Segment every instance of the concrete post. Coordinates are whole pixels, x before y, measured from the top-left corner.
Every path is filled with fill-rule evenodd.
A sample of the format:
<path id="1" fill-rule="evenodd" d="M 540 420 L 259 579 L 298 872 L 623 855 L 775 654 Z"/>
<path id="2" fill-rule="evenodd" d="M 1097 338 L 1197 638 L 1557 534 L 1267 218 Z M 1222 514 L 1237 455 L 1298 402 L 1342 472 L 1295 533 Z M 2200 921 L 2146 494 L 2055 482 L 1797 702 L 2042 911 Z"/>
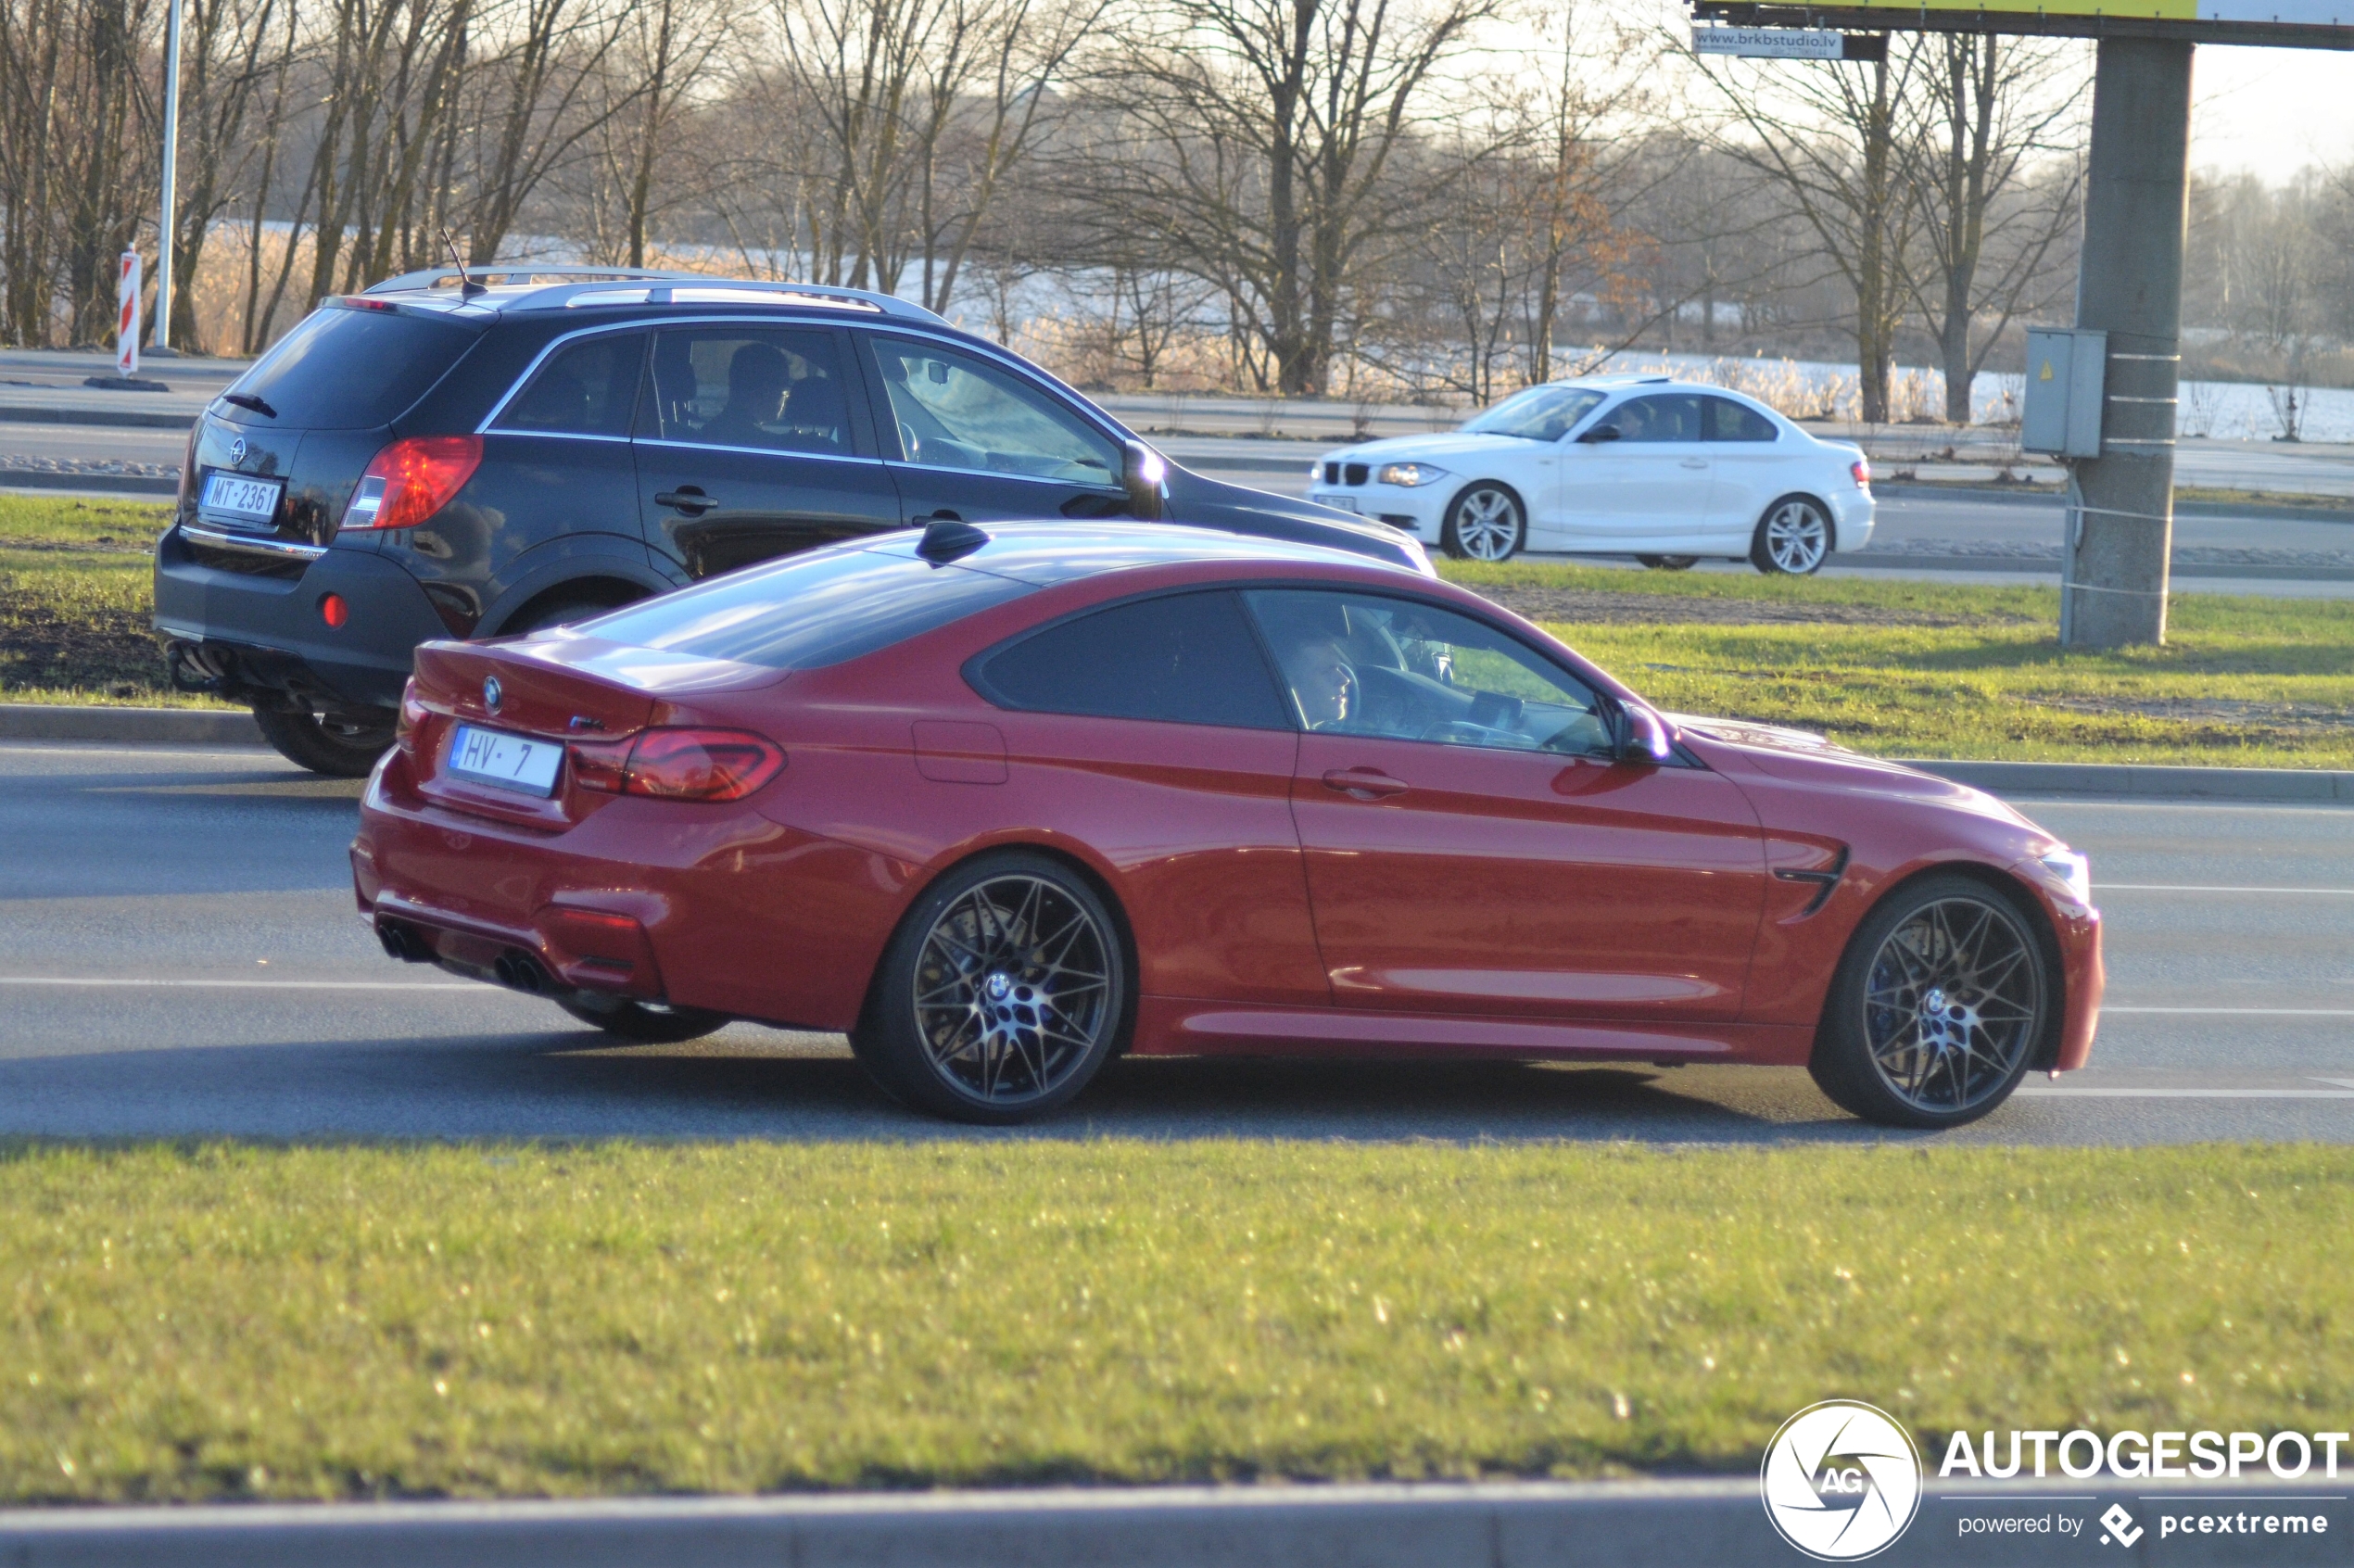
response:
<path id="1" fill-rule="evenodd" d="M 2062 642 L 2071 647 L 2106 648 L 2164 641 L 2170 552 L 2193 46 L 2187 43 L 2109 37 L 2099 42 L 2076 325 L 2108 333 L 2102 456 L 2074 464 L 2070 537 L 2064 544 Z"/>

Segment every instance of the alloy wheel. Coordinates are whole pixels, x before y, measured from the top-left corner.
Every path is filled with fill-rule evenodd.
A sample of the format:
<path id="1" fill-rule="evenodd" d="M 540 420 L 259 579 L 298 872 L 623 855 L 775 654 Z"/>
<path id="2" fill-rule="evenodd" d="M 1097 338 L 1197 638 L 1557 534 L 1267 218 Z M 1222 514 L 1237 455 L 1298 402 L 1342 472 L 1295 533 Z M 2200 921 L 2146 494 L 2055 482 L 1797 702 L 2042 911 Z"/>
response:
<path id="1" fill-rule="evenodd" d="M 2011 913 L 1990 901 L 1955 896 L 1929 903 L 1912 913 L 1883 940 L 1867 970 L 1862 1005 L 1864 1038 L 1872 1066 L 1888 1090 L 1911 1109 L 1942 1116 L 1966 1111 L 2004 1093 L 2042 1031 L 2044 1005 L 2040 971 L 2026 930 Z"/>
<path id="2" fill-rule="evenodd" d="M 1793 575 L 1808 575 L 1818 569 L 1829 551 L 1829 529 L 1828 521 L 1814 502 L 1792 499 L 1778 504 L 1768 514 L 1762 528 L 1765 562 L 1771 571 Z"/>
<path id="3" fill-rule="evenodd" d="M 1048 1096 L 1090 1059 L 1100 1038 L 1116 1024 L 1112 1013 L 1113 939 L 1089 910 L 1051 881 L 1029 875 L 1006 875 L 981 882 L 952 900 L 928 930 L 915 965 L 913 999 L 919 1039 L 934 1073 L 960 1095 L 993 1106 L 1011 1106 Z"/>
<path id="4" fill-rule="evenodd" d="M 1522 522 L 1518 504 L 1508 492 L 1492 486 L 1483 486 L 1468 492 L 1457 501 L 1452 517 L 1453 537 L 1462 553 L 1472 560 L 1500 563 L 1513 554 L 1519 546 Z"/>

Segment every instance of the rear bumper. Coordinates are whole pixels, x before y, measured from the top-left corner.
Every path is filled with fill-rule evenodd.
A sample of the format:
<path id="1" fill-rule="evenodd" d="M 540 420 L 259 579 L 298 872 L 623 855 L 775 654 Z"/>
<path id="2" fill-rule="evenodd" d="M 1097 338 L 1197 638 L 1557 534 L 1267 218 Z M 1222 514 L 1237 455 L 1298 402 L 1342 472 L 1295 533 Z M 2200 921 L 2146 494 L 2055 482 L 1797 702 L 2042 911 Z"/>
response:
<path id="1" fill-rule="evenodd" d="M 695 1007 L 790 1027 L 845 1031 L 855 1023 L 875 965 L 910 891 L 914 867 L 771 821 L 750 801 L 711 806 L 619 796 L 562 832 L 495 820 L 429 803 L 413 788 L 408 757 L 395 749 L 370 780 L 350 856 L 361 913 L 377 927 L 415 932 L 442 967 L 487 980 L 500 955 L 529 954 L 566 988 Z"/>
<path id="2" fill-rule="evenodd" d="M 209 651 L 207 663 L 220 666 L 224 684 L 212 688 L 238 701 L 283 695 L 325 707 L 397 708 L 417 643 L 448 634 L 417 581 L 398 564 L 362 548 L 332 547 L 287 575 L 248 574 L 203 564 L 175 527 L 158 541 L 154 578 L 155 625 L 159 632 Z M 328 593 L 340 594 L 350 611 L 344 626 L 331 629 L 321 616 L 321 603 Z"/>

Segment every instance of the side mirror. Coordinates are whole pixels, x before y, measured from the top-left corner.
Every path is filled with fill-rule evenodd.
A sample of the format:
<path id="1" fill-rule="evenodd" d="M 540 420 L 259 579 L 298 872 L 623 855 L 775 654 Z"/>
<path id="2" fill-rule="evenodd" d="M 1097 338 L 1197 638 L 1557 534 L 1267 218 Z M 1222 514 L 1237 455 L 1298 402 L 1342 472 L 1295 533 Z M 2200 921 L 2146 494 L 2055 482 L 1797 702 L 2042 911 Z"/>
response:
<path id="1" fill-rule="evenodd" d="M 1614 424 L 1605 424 L 1590 428 L 1575 438 L 1578 444 L 1598 444 L 1616 441 L 1622 438 L 1622 432 Z"/>
<path id="2" fill-rule="evenodd" d="M 1131 440 L 1124 445 L 1121 480 L 1127 498 L 1129 516 L 1141 521 L 1157 521 L 1162 517 L 1167 465 L 1163 458 L 1142 442 Z"/>
<path id="3" fill-rule="evenodd" d="M 1619 762 L 1656 765 L 1668 760 L 1674 755 L 1674 743 L 1665 721 L 1646 706 L 1626 702 L 1615 707 L 1614 723 L 1614 758 Z"/>

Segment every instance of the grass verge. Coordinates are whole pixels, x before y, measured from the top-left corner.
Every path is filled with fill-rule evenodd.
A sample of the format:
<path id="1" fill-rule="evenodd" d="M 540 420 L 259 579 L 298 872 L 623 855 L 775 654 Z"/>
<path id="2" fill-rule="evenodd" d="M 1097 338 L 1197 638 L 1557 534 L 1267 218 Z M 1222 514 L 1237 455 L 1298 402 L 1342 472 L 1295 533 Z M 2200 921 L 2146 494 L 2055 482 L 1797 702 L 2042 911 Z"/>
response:
<path id="1" fill-rule="evenodd" d="M 1442 575 L 1529 614 L 1668 710 L 1801 725 L 1864 752 L 1894 756 L 2337 768 L 2354 766 L 2354 601 L 2183 594 L 2170 604 L 2168 644 L 2101 655 L 2059 650 L 2057 588 L 1654 573 L 1542 564 L 1446 563 Z"/>
<path id="2" fill-rule="evenodd" d="M 1028 1141 L 820 1145 L 20 1149 L 0 1165 L 0 1497 L 9 1501 L 706 1491 L 947 1484 L 1743 1471 L 1790 1412 L 1834 1394 L 1871 1398 L 1908 1421 L 1936 1454 L 1952 1428 L 2342 1428 L 2354 1386 L 2342 1240 L 2354 1215 L 2354 1149 L 2303 1147 L 1721 1151 Z"/>
<path id="3" fill-rule="evenodd" d="M 152 548 L 169 518 L 169 506 L 67 498 L 0 496 L 0 701 L 217 707 L 224 704 L 174 691 L 167 683 L 159 649 L 150 627 Z"/>

